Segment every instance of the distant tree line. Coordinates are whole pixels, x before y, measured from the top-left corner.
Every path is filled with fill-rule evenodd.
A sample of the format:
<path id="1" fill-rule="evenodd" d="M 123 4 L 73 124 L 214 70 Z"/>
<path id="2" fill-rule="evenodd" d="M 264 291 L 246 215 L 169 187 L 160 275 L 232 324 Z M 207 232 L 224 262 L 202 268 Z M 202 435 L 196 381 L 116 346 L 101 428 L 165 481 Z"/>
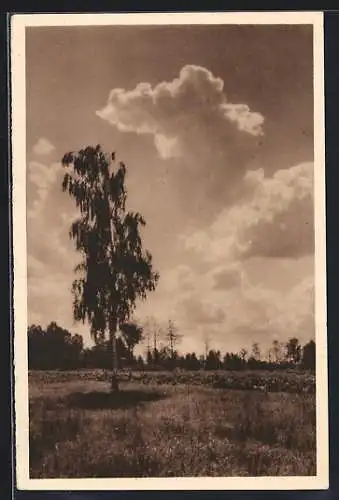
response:
<path id="1" fill-rule="evenodd" d="M 45 330 L 39 325 L 32 325 L 28 327 L 28 364 L 30 369 L 73 369 L 79 367 L 79 363 L 83 353 L 84 349 L 82 336 L 77 334 L 73 335 L 67 330 L 63 328 L 54 322 L 51 322 Z"/>
<path id="2" fill-rule="evenodd" d="M 254 343 L 250 352 L 244 349 L 236 353 L 228 352 L 222 354 L 220 350 L 206 349 L 204 356 L 193 352 L 182 354 L 178 352 L 177 345 L 182 337 L 178 333 L 173 321 L 169 320 L 165 333 L 155 322 L 148 322 L 145 328 L 133 322 L 127 323 L 120 326 L 120 334 L 116 340 L 117 355 L 120 369 L 126 367 L 135 369 L 158 370 L 170 370 L 174 369 L 193 370 L 208 370 L 285 369 L 295 367 L 315 371 L 315 342 L 311 340 L 302 346 L 296 337 L 290 338 L 285 344 L 274 340 L 271 347 L 264 355 L 258 343 Z M 68 370 L 100 368 L 105 369 L 110 369 L 112 364 L 112 343 L 106 339 L 98 340 L 93 347 L 84 347 L 82 335 L 71 333 L 53 321 L 44 329 L 38 325 L 31 325 L 28 329 L 28 357 L 29 369 L 36 370 Z M 146 345 L 146 352 L 144 357 L 135 355 L 134 348 L 142 342 Z M 160 339 L 164 339 L 165 343 L 160 344 Z"/>

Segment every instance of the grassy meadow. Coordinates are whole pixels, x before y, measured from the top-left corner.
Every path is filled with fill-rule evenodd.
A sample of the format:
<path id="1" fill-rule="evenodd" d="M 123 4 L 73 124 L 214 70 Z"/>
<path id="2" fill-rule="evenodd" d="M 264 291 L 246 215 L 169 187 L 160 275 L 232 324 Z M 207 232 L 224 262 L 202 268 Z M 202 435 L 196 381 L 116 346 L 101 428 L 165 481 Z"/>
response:
<path id="1" fill-rule="evenodd" d="M 291 372 L 278 373 L 274 372 L 205 373 L 197 372 L 171 373 L 133 373 L 131 377 L 121 382 L 121 392 L 114 397 L 109 394 L 108 374 L 100 370 L 76 372 L 29 372 L 30 442 L 30 478 L 135 477 L 211 476 L 307 476 L 316 474 L 316 434 L 314 376 L 307 373 Z"/>

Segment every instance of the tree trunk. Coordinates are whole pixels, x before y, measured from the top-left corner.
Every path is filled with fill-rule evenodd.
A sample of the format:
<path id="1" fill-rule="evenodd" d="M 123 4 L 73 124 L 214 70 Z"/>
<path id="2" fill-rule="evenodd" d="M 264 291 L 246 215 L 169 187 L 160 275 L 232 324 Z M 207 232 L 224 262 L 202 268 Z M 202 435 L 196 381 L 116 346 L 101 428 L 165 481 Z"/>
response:
<path id="1" fill-rule="evenodd" d="M 118 376 L 117 372 L 118 368 L 117 344 L 116 342 L 117 322 L 114 309 L 113 307 L 111 311 L 110 330 L 110 336 L 112 347 L 112 371 L 111 388 L 111 392 L 114 393 L 119 391 Z M 106 204 L 107 212 L 109 220 L 109 230 L 111 249 L 111 255 L 115 254 L 114 253 L 114 244 L 113 239 L 114 231 L 112 218 L 114 210 L 115 209 L 111 210 L 111 202 L 109 196 L 109 187 L 110 173 L 109 171 L 104 180 L 104 192 Z"/>
<path id="2" fill-rule="evenodd" d="M 118 359 L 117 352 L 116 331 L 116 323 L 111 326 L 110 332 L 112 348 L 112 369 L 111 388 L 111 392 L 114 393 L 119 391 L 118 374 Z"/>

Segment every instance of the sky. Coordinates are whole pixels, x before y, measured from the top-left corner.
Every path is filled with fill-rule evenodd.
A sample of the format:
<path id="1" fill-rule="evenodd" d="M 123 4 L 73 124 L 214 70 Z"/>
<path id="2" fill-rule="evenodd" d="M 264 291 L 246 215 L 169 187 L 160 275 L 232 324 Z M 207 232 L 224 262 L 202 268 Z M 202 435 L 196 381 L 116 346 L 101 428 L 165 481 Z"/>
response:
<path id="1" fill-rule="evenodd" d="M 144 247 L 151 251 L 160 279 L 157 288 L 144 303 L 139 303 L 134 315 L 142 323 L 152 316 L 163 326 L 172 318 L 183 338 L 178 350 L 202 352 L 207 338 L 210 347 L 226 351 L 237 351 L 258 341 L 264 350 L 276 339 L 283 342 L 295 335 L 302 343 L 314 338 L 313 103 L 313 43 L 311 26 L 248 26 L 244 25 L 200 26 L 30 27 L 26 28 L 27 174 L 28 322 L 45 326 L 53 320 L 73 332 L 83 335 L 85 343 L 90 343 L 89 327 L 73 321 L 71 287 L 76 263 L 81 259 L 68 236 L 69 227 L 77 212 L 73 200 L 61 190 L 63 173 L 60 161 L 64 153 L 100 143 L 106 151 L 113 151 L 127 166 L 128 207 L 145 216 L 147 224 L 143 231 Z"/>

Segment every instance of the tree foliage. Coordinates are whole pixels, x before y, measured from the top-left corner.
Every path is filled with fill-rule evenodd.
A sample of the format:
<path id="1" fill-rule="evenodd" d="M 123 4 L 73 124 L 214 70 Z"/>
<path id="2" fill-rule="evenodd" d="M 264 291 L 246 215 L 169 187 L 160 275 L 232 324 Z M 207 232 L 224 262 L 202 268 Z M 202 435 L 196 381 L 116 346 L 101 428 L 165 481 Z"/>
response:
<path id="1" fill-rule="evenodd" d="M 63 180 L 62 189 L 75 199 L 76 205 L 80 211 L 80 216 L 71 225 L 69 236 L 75 241 L 75 247 L 82 255 L 82 260 L 75 270 L 79 276 L 74 280 L 72 289 L 74 298 L 73 308 L 75 320 L 88 320 L 91 326 L 91 333 L 95 341 L 105 338 L 106 331 L 115 332 L 118 325 L 128 321 L 136 305 L 137 299 L 146 299 L 147 293 L 155 289 L 159 276 L 153 269 L 152 256 L 148 251 L 143 249 L 140 228 L 146 224 L 140 213 L 126 210 L 127 191 L 125 186 L 126 168 L 122 162 L 116 167 L 114 154 L 108 155 L 104 153 L 100 145 L 93 147 L 88 147 L 76 153 L 67 153 L 62 160 L 62 164 L 67 169 Z"/>
<path id="2" fill-rule="evenodd" d="M 122 338 L 128 350 L 130 360 L 134 359 L 133 358 L 133 351 L 136 345 L 143 340 L 143 328 L 134 322 L 128 322 L 120 325 L 120 329 L 122 336 Z"/>

